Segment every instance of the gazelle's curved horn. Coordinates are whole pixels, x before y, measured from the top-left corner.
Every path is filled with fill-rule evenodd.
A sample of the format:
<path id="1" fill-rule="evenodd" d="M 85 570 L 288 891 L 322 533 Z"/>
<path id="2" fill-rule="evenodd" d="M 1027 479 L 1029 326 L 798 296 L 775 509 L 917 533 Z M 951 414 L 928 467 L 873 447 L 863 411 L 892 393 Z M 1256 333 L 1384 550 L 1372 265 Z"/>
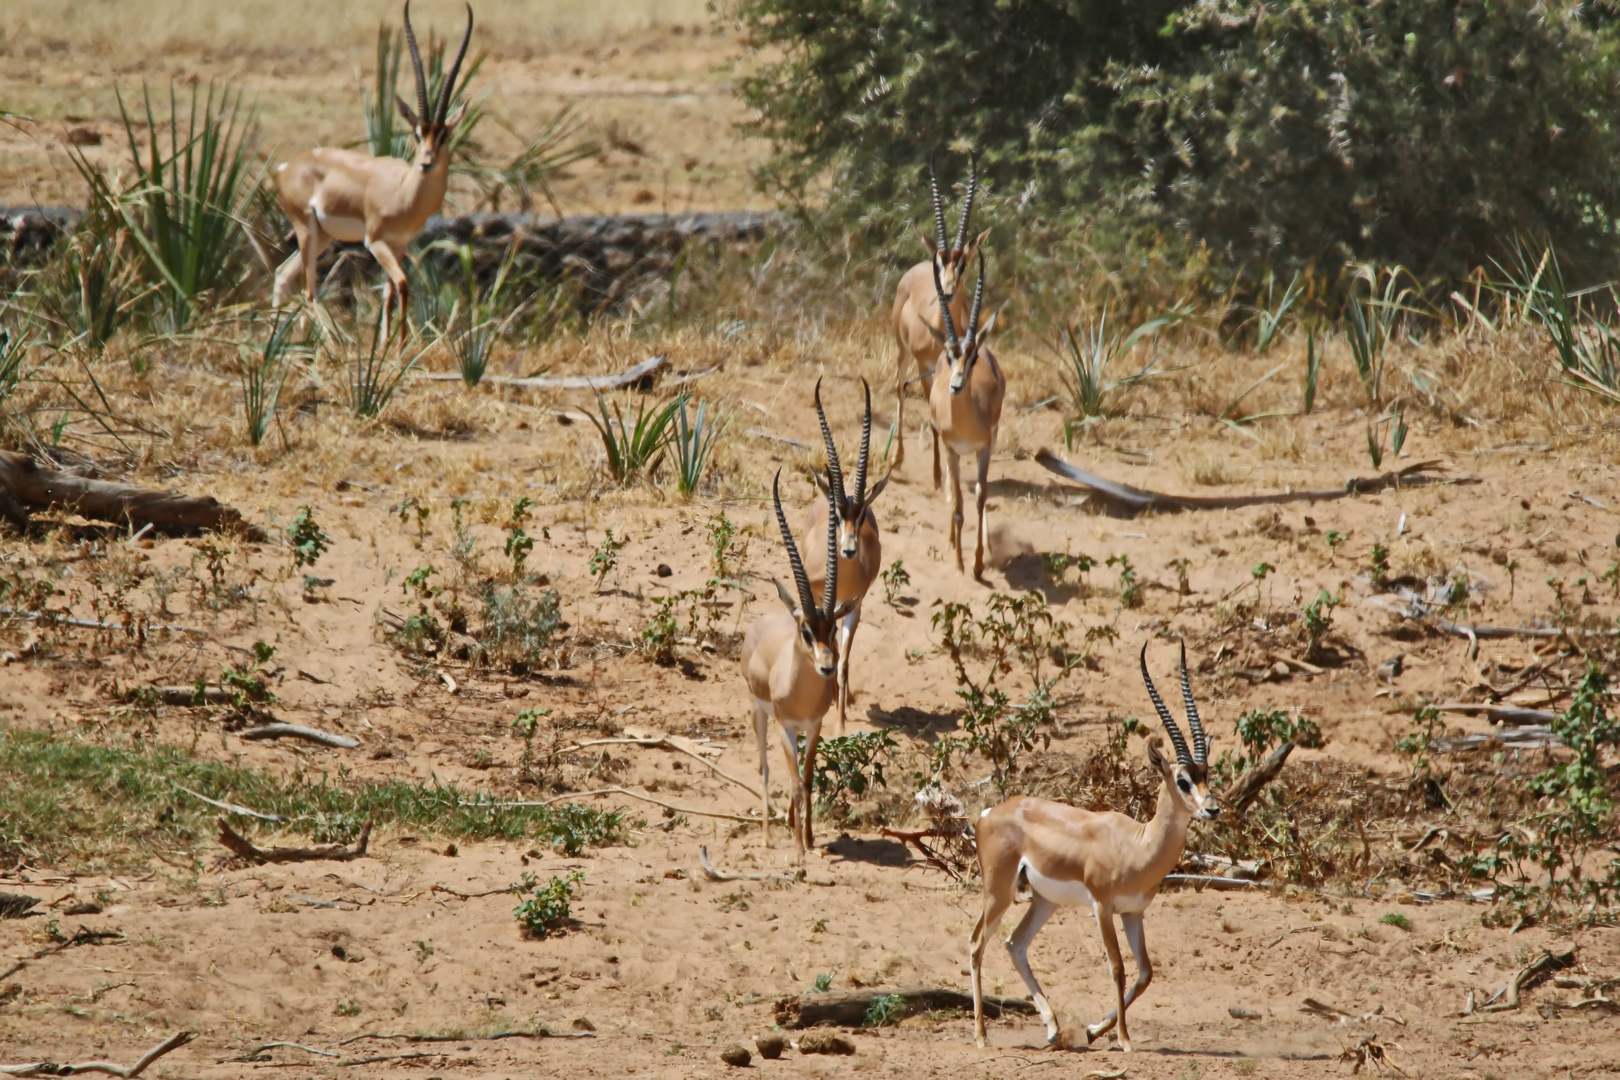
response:
<path id="1" fill-rule="evenodd" d="M 825 618 L 831 619 L 835 610 L 837 599 L 839 557 L 837 547 L 837 514 L 829 506 L 828 523 L 827 569 L 824 584 L 822 611 Z"/>
<path id="2" fill-rule="evenodd" d="M 450 67 L 441 88 L 436 110 L 435 123 L 442 125 L 445 121 L 449 105 L 453 97 L 460 68 L 467 50 L 474 24 L 472 10 L 469 2 L 467 8 L 467 26 L 454 61 Z"/>
<path id="3" fill-rule="evenodd" d="M 970 220 L 976 196 L 978 181 L 976 165 L 976 151 L 970 155 L 970 175 L 963 209 L 953 250 L 958 251 L 964 250 L 970 227 Z"/>
<path id="4" fill-rule="evenodd" d="M 940 250 L 945 250 L 947 243 L 947 230 L 945 212 L 942 196 L 940 191 L 935 162 L 937 147 L 930 153 L 930 184 L 936 227 L 938 245 Z"/>
<path id="5" fill-rule="evenodd" d="M 1147 644 L 1144 643 L 1140 658 L 1141 672 L 1151 699 L 1176 751 L 1178 761 L 1182 764 L 1190 764 L 1193 760 L 1181 731 L 1159 695 L 1149 673 L 1145 658 Z"/>
<path id="6" fill-rule="evenodd" d="M 428 109 L 428 88 L 418 47 L 409 15 L 409 0 L 405 0 L 403 24 L 412 62 L 417 90 L 418 114 L 418 122 L 425 126 L 433 121 Z"/>
<path id="7" fill-rule="evenodd" d="M 978 255 L 978 276 L 975 288 L 974 298 L 971 310 L 966 341 L 971 345 L 976 339 L 979 327 L 985 281 L 985 259 L 982 249 Z"/>
<path id="8" fill-rule="evenodd" d="M 840 505 L 846 497 L 841 467 L 835 442 L 823 409 L 820 393 L 822 379 L 818 378 L 814 395 L 814 403 L 824 440 L 826 452 L 830 494 Z M 835 516 L 839 512 L 840 506 L 830 506 L 830 513 Z"/>
<path id="9" fill-rule="evenodd" d="M 866 496 L 872 420 L 870 386 L 863 376 L 862 381 L 865 401 L 860 448 L 856 477 L 856 503 L 864 507 Z"/>
<path id="10" fill-rule="evenodd" d="M 808 614 L 814 608 L 808 577 L 781 504 L 779 487 L 780 481 L 780 470 L 778 470 L 773 485 L 773 496 L 776 515 L 783 540 L 786 547 L 800 602 L 801 614 Z"/>
<path id="11" fill-rule="evenodd" d="M 949 308 L 949 302 L 943 290 L 938 263 L 936 260 L 932 265 L 932 269 L 948 344 L 953 353 L 959 348 L 959 342 Z"/>
<path id="12" fill-rule="evenodd" d="M 1181 645 L 1180 668 L 1180 680 L 1192 742 L 1193 759 L 1199 763 L 1207 763 L 1208 739 L 1203 728 L 1191 690 L 1186 661 L 1185 642 Z"/>

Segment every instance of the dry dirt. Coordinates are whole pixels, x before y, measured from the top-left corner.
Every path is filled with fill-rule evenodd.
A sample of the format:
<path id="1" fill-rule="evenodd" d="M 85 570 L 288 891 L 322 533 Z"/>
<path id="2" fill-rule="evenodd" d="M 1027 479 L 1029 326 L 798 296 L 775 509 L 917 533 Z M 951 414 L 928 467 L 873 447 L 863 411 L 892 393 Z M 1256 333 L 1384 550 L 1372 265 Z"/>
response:
<path id="1" fill-rule="evenodd" d="M 822 828 L 808 874 L 831 885 L 708 882 L 697 863 L 700 844 L 728 871 L 787 870 L 793 857 L 784 830 L 764 849 L 756 829 L 722 816 L 754 811 L 754 798 L 674 753 L 613 745 L 594 780 L 576 765 L 565 787 L 626 786 L 684 809 L 676 818 L 621 795 L 601 799 L 647 817 L 625 845 L 567 860 L 520 845 L 466 843 L 446 856 L 443 841 L 383 829 L 365 861 L 284 868 L 188 870 L 185 858 L 117 879 L 34 868 L 0 882 L 62 897 L 114 896 L 102 915 L 62 923 L 123 930 L 125 942 L 70 950 L 28 966 L 0 1016 L 2 1059 L 132 1057 L 178 1025 L 201 1037 L 154 1068 L 156 1076 L 247 1076 L 235 1058 L 264 1043 L 288 1040 L 344 1057 L 278 1047 L 251 1075 L 718 1075 L 720 1048 L 768 1031 L 774 1001 L 831 972 L 834 985 L 965 984 L 965 949 L 977 901 L 871 830 Z M 664 490 L 603 491 L 594 431 L 576 417 L 586 397 L 415 383 L 391 415 L 417 417 L 418 429 L 348 423 L 336 409 L 289 416 L 292 448 L 250 455 L 204 429 L 190 437 L 184 488 L 212 492 L 274 527 L 307 502 L 336 540 L 318 573 L 335 580 L 322 603 L 302 603 L 281 544 L 242 544 L 231 566 L 261 602 L 212 616 L 176 597 L 174 621 L 209 631 L 202 648 L 156 636 L 144 648 L 77 635 L 2 669 L 6 722 L 118 741 L 109 687 L 211 676 L 231 658 L 221 644 L 277 643 L 279 717 L 356 735 L 361 751 L 325 751 L 204 737 L 199 750 L 275 771 L 300 763 L 362 777 L 438 777 L 520 798 L 553 794 L 518 782 L 512 720 L 521 707 L 550 708 L 561 745 L 616 727 L 711 740 L 727 773 L 758 775 L 746 696 L 735 662 L 687 647 L 684 667 L 659 667 L 628 652 L 660 594 L 702 584 L 709 556 L 702 526 L 722 502 L 683 503 Z M 1034 360 L 1009 352 L 1013 386 L 990 492 L 993 568 L 983 585 L 955 572 L 922 445 L 878 503 L 886 560 L 903 559 L 913 578 L 896 607 L 869 597 L 854 669 L 856 729 L 897 724 L 909 753 L 958 723 L 950 671 L 929 629 L 935 598 L 983 602 L 990 590 L 1044 588 L 1061 619 L 1118 631 L 1069 682 L 1056 751 L 1095 747 L 1109 717 L 1150 714 L 1134 668 L 1141 644 L 1168 677 L 1175 639 L 1186 635 L 1195 665 L 1216 661 L 1194 681 L 1219 752 L 1242 707 L 1301 706 L 1328 738 L 1294 761 L 1335 760 L 1399 779 L 1410 763 L 1393 749 L 1418 694 L 1454 700 L 1496 662 L 1522 667 L 1532 645 L 1424 636 L 1405 641 L 1365 577 L 1373 541 L 1389 544 L 1393 574 L 1467 569 L 1480 622 L 1521 623 L 1548 613 L 1555 574 L 1588 613 L 1615 613 L 1599 574 L 1612 562 L 1620 496 L 1609 433 L 1552 437 L 1530 412 L 1473 429 L 1418 416 L 1403 460 L 1438 459 L 1481 482 L 1284 508 L 1118 519 L 1093 514 L 1028 458 L 1030 448 L 1061 444 Z M 1533 1005 L 1570 993 L 1543 986 L 1521 1011 L 1459 1017 L 1470 989 L 1483 1001 L 1553 934 L 1482 928 L 1480 907 L 1458 901 L 1401 906 L 1397 887 L 1341 874 L 1324 894 L 1165 893 L 1147 918 L 1157 977 L 1131 1016 L 1140 1053 L 1047 1051 L 1032 1019 L 994 1025 L 992 1051 L 972 1049 L 969 1020 L 925 1017 L 857 1036 L 854 1058 L 788 1057 L 755 1067 L 794 1074 L 1011 1075 L 1048 1068 L 1075 1075 L 1303 1077 L 1350 1071 L 1339 1052 L 1374 1032 L 1411 1076 L 1568 1076 L 1617 1060 L 1613 1019 L 1543 1018 Z M 399 572 L 449 561 L 449 498 L 463 496 L 487 566 L 500 563 L 498 523 L 520 492 L 538 499 L 531 566 L 552 576 L 571 627 L 564 666 L 529 677 L 403 659 L 378 637 L 377 611 L 405 611 Z M 1155 413 L 1097 424 L 1069 460 L 1141 486 L 1204 491 L 1333 487 L 1367 468 L 1363 418 L 1342 381 L 1322 414 L 1258 422 L 1247 435 L 1193 411 L 1166 389 Z M 763 576 L 787 571 L 760 493 L 777 465 L 787 466 L 792 521 L 802 521 L 811 455 L 778 440 L 817 441 L 808 395 L 820 373 L 841 444 L 857 440 L 854 372 L 888 382 L 888 355 L 845 346 L 817 362 L 793 346 L 738 354 L 702 391 L 734 413 L 719 483 L 729 515 L 752 529 L 746 562 L 761 612 L 777 603 Z M 1231 606 L 1255 594 L 1250 567 L 1273 563 L 1250 618 L 1296 610 L 1322 587 L 1344 593 L 1332 640 L 1342 664 L 1253 684 L 1238 669 L 1264 670 Z M 1049 925 L 1031 955 L 1067 1025 L 1106 1011 L 1106 969 L 1093 925 L 1071 910 Z M 545 942 L 520 938 L 508 894 L 463 900 L 434 886 L 471 894 L 570 867 L 586 874 L 573 929 Z M 408 1044 L 340 1041 L 364 1033 L 491 1032 L 534 1021 L 569 1034 L 583 1016 L 594 1038 Z M 142 382 L 158 416 L 202 400 L 201 376 L 160 370 Z M 1046 581 L 1039 554 L 1066 550 L 1098 559 L 1087 595 Z M 1613 975 L 1620 961 L 1614 929 L 1567 934 L 1586 973 Z M 1105 556 L 1127 552 L 1148 586 L 1142 608 L 1122 609 Z M 585 563 L 607 527 L 630 541 L 599 593 Z M 196 540 L 140 540 L 146 570 L 191 564 Z M 23 957 L 45 942 L 39 920 L 0 923 L 0 956 Z M 1377 1018 L 1337 1025 L 1298 1011 L 1306 996 Z M 1023 994 L 1005 955 L 993 948 L 987 970 L 993 990 Z M 425 538 L 394 512 L 407 494 L 433 506 Z M 164 709 L 160 736 L 190 743 L 191 712 Z M 51 539 L 57 557 L 102 558 L 93 540 Z M 1373 669 L 1400 651 L 1408 665 L 1392 689 Z M 702 350 L 673 343 L 677 370 L 706 368 Z M 915 753 L 890 768 L 894 786 L 906 793 Z M 555 371 L 611 368 L 582 351 Z M 0 634 L 18 652 L 33 631 L 14 625 Z M 1188 596 L 1176 590 L 1173 558 L 1187 559 Z M 1411 932 L 1378 923 L 1392 909 L 1410 916 Z M 878 393 L 877 431 L 886 430 L 892 397 Z M 30 558 L 40 550 L 12 538 L 7 558 Z M 1456 729 L 1484 731 L 1484 719 L 1447 718 Z M 348 1066 L 357 1057 L 427 1054 Z M 1330 558 L 1326 533 L 1349 537 Z"/>

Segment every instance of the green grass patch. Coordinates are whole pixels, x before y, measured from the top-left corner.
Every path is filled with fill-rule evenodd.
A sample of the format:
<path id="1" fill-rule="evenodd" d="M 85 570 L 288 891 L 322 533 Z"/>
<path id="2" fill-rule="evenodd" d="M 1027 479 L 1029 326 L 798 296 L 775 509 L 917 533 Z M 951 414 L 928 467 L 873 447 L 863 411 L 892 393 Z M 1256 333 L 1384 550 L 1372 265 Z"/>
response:
<path id="1" fill-rule="evenodd" d="M 179 747 L 124 748 L 79 741 L 59 741 L 41 733 L 0 728 L 0 861 L 113 869 L 141 864 L 155 854 L 189 856 L 214 843 L 216 809 L 181 791 L 180 787 L 288 819 L 283 827 L 237 817 L 232 825 L 246 833 L 256 828 L 286 829 L 321 843 L 351 842 L 366 821 L 465 840 L 501 839 L 538 842 L 570 854 L 622 840 L 626 812 L 565 803 L 547 807 L 507 807 L 488 794 L 438 782 L 362 781 L 341 769 L 338 774 L 298 772 L 283 779 L 237 764 L 207 760 Z"/>
<path id="2" fill-rule="evenodd" d="M 1404 931 L 1410 932 L 1413 927 L 1411 920 L 1404 914 L 1399 912 L 1388 912 L 1378 920 L 1381 924 L 1395 927 Z"/>

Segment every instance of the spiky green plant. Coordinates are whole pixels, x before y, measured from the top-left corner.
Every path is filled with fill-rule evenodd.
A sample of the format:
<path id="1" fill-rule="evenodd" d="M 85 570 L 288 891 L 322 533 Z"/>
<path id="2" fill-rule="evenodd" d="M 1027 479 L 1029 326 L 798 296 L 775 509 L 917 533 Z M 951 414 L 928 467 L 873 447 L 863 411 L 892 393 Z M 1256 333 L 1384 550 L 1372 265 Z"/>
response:
<path id="1" fill-rule="evenodd" d="M 632 422 L 627 424 L 618 405 L 614 404 L 610 415 L 608 401 L 598 393 L 599 417 L 586 414 L 599 432 L 606 453 L 609 472 L 617 483 L 625 484 L 641 476 L 651 477 L 661 465 L 671 433 L 672 422 L 677 410 L 685 404 L 687 396 L 683 393 L 660 407 L 649 409 L 645 398 L 640 399 Z"/>
<path id="2" fill-rule="evenodd" d="M 270 325 L 270 334 L 261 342 L 238 342 L 238 374 L 243 396 L 244 419 L 251 446 L 260 446 L 277 414 L 281 394 L 295 359 L 312 357 L 319 345 L 320 333 L 314 325 L 300 338 L 294 338 L 297 316 L 278 312 Z"/>
<path id="3" fill-rule="evenodd" d="M 690 498 L 695 494 L 707 471 L 712 459 L 714 449 L 725 425 L 717 410 L 711 410 L 707 402 L 699 402 L 694 415 L 689 421 L 686 396 L 682 395 L 678 400 L 679 408 L 675 415 L 671 441 L 676 452 L 677 484 L 681 496 Z"/>

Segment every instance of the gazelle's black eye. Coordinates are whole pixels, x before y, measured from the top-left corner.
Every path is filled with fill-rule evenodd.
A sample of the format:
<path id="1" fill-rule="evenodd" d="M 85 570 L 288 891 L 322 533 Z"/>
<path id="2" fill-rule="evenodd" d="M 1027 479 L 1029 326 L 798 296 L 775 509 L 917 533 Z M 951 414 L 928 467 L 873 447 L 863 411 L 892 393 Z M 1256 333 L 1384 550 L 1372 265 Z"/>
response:
<path id="1" fill-rule="evenodd" d="M 802 627 L 801 634 L 805 644 L 809 647 L 813 648 L 814 644 L 813 635 L 809 627 Z"/>
<path id="2" fill-rule="evenodd" d="M 1177 781 L 1177 785 L 1182 792 L 1190 794 L 1192 790 L 1192 786 L 1186 777 L 1179 777 Z"/>

